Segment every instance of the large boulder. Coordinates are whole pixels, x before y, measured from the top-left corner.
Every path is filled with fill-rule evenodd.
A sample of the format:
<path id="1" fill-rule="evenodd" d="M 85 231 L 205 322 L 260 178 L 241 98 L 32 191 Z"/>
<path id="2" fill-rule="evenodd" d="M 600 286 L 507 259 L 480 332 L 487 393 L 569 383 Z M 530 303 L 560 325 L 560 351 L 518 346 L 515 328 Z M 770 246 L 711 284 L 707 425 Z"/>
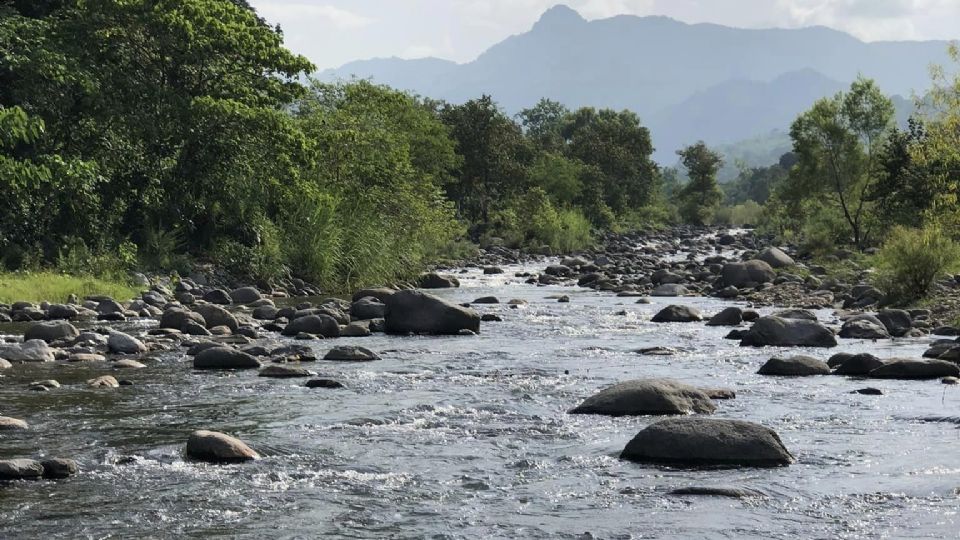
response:
<path id="1" fill-rule="evenodd" d="M 117 331 L 111 331 L 107 342 L 109 351 L 118 354 L 138 354 L 146 351 L 147 347 L 138 339 L 125 333 Z"/>
<path id="2" fill-rule="evenodd" d="M 46 342 L 40 339 L 33 339 L 22 344 L 0 345 L 0 358 L 13 363 L 44 362 L 53 362 L 56 358 L 54 350 L 49 347 Z"/>
<path id="3" fill-rule="evenodd" d="M 77 308 L 68 304 L 51 304 L 47 310 L 47 317 L 52 320 L 63 320 L 75 318 L 80 314 Z"/>
<path id="4" fill-rule="evenodd" d="M 793 308 L 789 309 L 780 310 L 772 314 L 773 316 L 785 319 L 800 319 L 813 321 L 817 321 L 818 319 L 817 315 L 812 311 L 806 309 Z"/>
<path id="5" fill-rule="evenodd" d="M 596 414 L 612 416 L 689 414 L 694 413 L 713 413 L 716 407 L 711 398 L 703 390 L 669 379 L 640 379 L 623 382 L 607 388 L 588 398 L 568 413 L 573 414 Z"/>
<path id="6" fill-rule="evenodd" d="M 24 430 L 29 428 L 28 424 L 24 421 L 20 419 L 4 416 L 0 416 L 0 431 Z"/>
<path id="7" fill-rule="evenodd" d="M 480 316 L 476 311 L 423 292 L 411 290 L 397 292 L 386 299 L 385 329 L 387 333 L 449 334 L 459 334 L 463 329 L 478 333 L 480 329 Z"/>
<path id="8" fill-rule="evenodd" d="M 71 459 L 61 458 L 48 458 L 41 462 L 43 469 L 43 477 L 49 479 L 60 479 L 69 477 L 78 473 L 79 469 L 77 462 Z"/>
<path id="9" fill-rule="evenodd" d="M 868 376 L 872 378 L 891 379 L 932 379 L 951 376 L 955 377 L 960 376 L 960 366 L 954 363 L 942 360 L 891 359 L 881 366 L 869 372 Z"/>
<path id="10" fill-rule="evenodd" d="M 261 299 L 262 297 L 261 293 L 254 287 L 242 287 L 232 290 L 229 294 L 233 303 L 242 304 L 248 304 Z"/>
<path id="11" fill-rule="evenodd" d="M 657 286 L 650 294 L 652 297 L 675 297 L 688 295 L 689 291 L 685 286 L 675 283 L 668 283 Z"/>
<path id="12" fill-rule="evenodd" d="M 769 264 L 763 261 L 754 259 L 744 262 L 732 263 L 728 263 L 724 265 L 721 271 L 721 281 L 723 286 L 733 286 L 738 288 L 755 286 L 761 284 L 772 282 L 776 276 L 775 272 Z"/>
<path id="13" fill-rule="evenodd" d="M 201 352 L 194 357 L 193 366 L 196 369 L 256 369 L 261 367 L 261 363 L 254 356 L 230 347 L 220 346 L 209 348 Z"/>
<path id="14" fill-rule="evenodd" d="M 651 320 L 655 323 L 680 322 L 690 322 L 701 321 L 702 317 L 700 311 L 696 308 L 688 306 L 674 305 L 669 305 L 657 313 Z"/>
<path id="15" fill-rule="evenodd" d="M 358 320 L 366 320 L 384 318 L 386 310 L 386 305 L 374 296 L 369 296 L 358 299 L 351 304 L 350 311 L 351 319 Z"/>
<path id="16" fill-rule="evenodd" d="M 825 375 L 830 374 L 830 369 L 828 365 L 821 360 L 807 356 L 793 356 L 795 357 L 783 358 L 775 357 L 770 359 L 759 369 L 758 374 L 763 375 L 788 376 L 804 376 Z"/>
<path id="17" fill-rule="evenodd" d="M 789 267 L 795 265 L 795 261 L 780 249 L 775 247 L 768 247 L 760 252 L 756 258 L 764 262 L 765 262 L 775 269 Z"/>
<path id="18" fill-rule="evenodd" d="M 219 326 L 225 326 L 230 328 L 231 332 L 236 332 L 240 325 L 234 315 L 219 305 L 211 304 L 200 304 L 193 307 L 195 311 L 201 315 L 205 321 L 206 328 L 213 328 Z"/>
<path id="19" fill-rule="evenodd" d="M 732 306 L 724 309 L 712 317 L 706 324 L 708 326 L 738 326 L 743 320 L 743 311 L 740 307 Z"/>
<path id="20" fill-rule="evenodd" d="M 420 288 L 427 289 L 455 288 L 460 286 L 459 282 L 455 277 L 449 276 L 442 276 L 434 272 L 422 274 L 418 282 Z"/>
<path id="21" fill-rule="evenodd" d="M 839 333 L 839 337 L 849 339 L 888 339 L 890 336 L 885 326 L 874 316 L 865 314 L 852 317 L 844 322 Z"/>
<path id="22" fill-rule="evenodd" d="M 874 370 L 884 365 L 884 361 L 873 355 L 864 353 L 850 356 L 842 360 L 836 368 L 834 374 L 838 375 L 857 376 L 865 376 Z"/>
<path id="23" fill-rule="evenodd" d="M 224 305 L 228 305 L 232 303 L 232 299 L 229 293 L 223 289 L 213 289 L 203 295 L 203 300 L 210 303 Z"/>
<path id="24" fill-rule="evenodd" d="M 48 343 L 61 339 L 69 339 L 79 336 L 79 331 L 69 322 L 62 320 L 54 320 L 35 323 L 28 328 L 24 335 L 24 341 L 38 339 Z"/>
<path id="25" fill-rule="evenodd" d="M 204 430 L 194 431 L 189 437 L 186 446 L 186 454 L 188 458 L 214 463 L 221 463 L 240 462 L 258 459 L 260 455 L 243 442 L 238 439 L 222 433 Z"/>
<path id="26" fill-rule="evenodd" d="M 42 477 L 44 470 L 42 464 L 38 461 L 30 459 L 11 459 L 7 460 L 0 460 L 0 480 L 8 480 L 33 479 Z"/>
<path id="27" fill-rule="evenodd" d="M 394 289 L 381 287 L 379 288 L 372 288 L 362 289 L 353 294 L 352 301 L 355 302 L 366 297 L 372 297 L 383 303 L 384 302 L 397 291 Z"/>
<path id="28" fill-rule="evenodd" d="M 802 319 L 787 319 L 771 316 L 766 316 L 758 319 L 749 330 L 744 333 L 741 340 L 741 346 L 795 346 L 818 347 L 833 347 L 837 345 L 836 337 L 828 328 L 816 322 Z"/>
<path id="29" fill-rule="evenodd" d="M 626 446 L 620 455 L 621 459 L 644 463 L 657 463 L 679 465 L 712 466 L 735 466 L 768 467 L 789 465 L 794 459 L 776 432 L 764 426 L 746 421 L 692 417 L 680 417 L 661 420 L 652 424 L 638 433 Z"/>
<path id="30" fill-rule="evenodd" d="M 178 307 L 174 307 L 165 310 L 161 316 L 159 323 L 159 328 L 169 328 L 184 331 L 192 325 L 197 325 L 201 327 L 206 327 L 206 322 L 203 316 L 199 313 Z"/>
<path id="31" fill-rule="evenodd" d="M 902 337 L 910 331 L 913 323 L 912 316 L 908 311 L 899 309 L 886 309 L 880 311 L 876 317 L 884 326 L 890 335 L 896 337 Z"/>
<path id="32" fill-rule="evenodd" d="M 301 333 L 311 334 L 326 337 L 338 337 L 340 333 L 339 323 L 332 317 L 325 314 L 316 314 L 296 318 L 286 325 L 280 334 L 287 336 L 295 336 Z"/>

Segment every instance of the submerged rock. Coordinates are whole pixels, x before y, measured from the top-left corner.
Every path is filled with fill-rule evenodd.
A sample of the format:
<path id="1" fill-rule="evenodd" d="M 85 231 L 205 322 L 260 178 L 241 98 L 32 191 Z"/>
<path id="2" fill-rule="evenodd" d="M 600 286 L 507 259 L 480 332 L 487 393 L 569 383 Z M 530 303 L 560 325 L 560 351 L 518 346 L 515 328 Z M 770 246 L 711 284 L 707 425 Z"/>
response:
<path id="1" fill-rule="evenodd" d="M 28 424 L 23 420 L 4 416 L 0 416 L 0 431 L 20 430 L 24 430 L 29 428 Z"/>
<path id="2" fill-rule="evenodd" d="M 119 388 L 119 382 L 113 376 L 107 375 L 94 378 L 87 381 L 87 385 L 92 388 Z"/>
<path id="3" fill-rule="evenodd" d="M 678 496 L 713 496 L 735 498 L 740 498 L 765 497 L 764 493 L 748 488 L 730 486 L 687 486 L 689 487 L 680 488 L 670 491 L 667 495 Z"/>
<path id="4" fill-rule="evenodd" d="M 746 421 L 695 417 L 680 417 L 661 420 L 652 424 L 638 433 L 626 446 L 620 455 L 621 459 L 638 462 L 701 466 L 736 466 L 769 467 L 790 465 L 795 459 L 785 447 L 776 432 L 764 426 Z"/>
<path id="5" fill-rule="evenodd" d="M 313 379 L 308 381 L 305 385 L 308 388 L 328 388 L 332 389 L 343 388 L 344 386 L 343 384 L 337 381 L 329 379 Z"/>
<path id="6" fill-rule="evenodd" d="M 712 400 L 703 390 L 669 379 L 639 379 L 620 383 L 605 389 L 584 400 L 580 405 L 569 411 L 570 414 L 596 414 L 614 416 L 641 415 L 662 415 L 703 413 L 708 414 L 714 412 L 716 407 Z"/>
<path id="7" fill-rule="evenodd" d="M 243 442 L 238 439 L 222 433 L 204 430 L 194 431 L 189 437 L 186 446 L 186 454 L 189 458 L 212 463 L 221 463 L 240 462 L 258 459 L 260 455 Z"/>
<path id="8" fill-rule="evenodd" d="M 282 364 L 273 364 L 267 366 L 260 370 L 258 376 L 272 378 L 292 378 L 309 377 L 316 374 L 304 368 L 297 366 Z"/>

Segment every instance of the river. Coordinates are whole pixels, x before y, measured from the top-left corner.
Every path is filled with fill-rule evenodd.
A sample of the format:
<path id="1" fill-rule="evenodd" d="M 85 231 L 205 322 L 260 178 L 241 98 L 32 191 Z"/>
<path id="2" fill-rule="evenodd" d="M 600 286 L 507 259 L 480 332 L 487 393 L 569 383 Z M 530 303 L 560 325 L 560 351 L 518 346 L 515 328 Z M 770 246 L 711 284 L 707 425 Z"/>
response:
<path id="1" fill-rule="evenodd" d="M 770 355 L 807 353 L 824 359 L 834 352 L 868 351 L 881 357 L 921 355 L 929 338 L 869 343 L 844 339 L 836 350 L 746 349 L 722 337 L 730 330 L 697 324 L 652 324 L 648 319 L 669 302 L 695 305 L 707 316 L 732 303 L 709 298 L 653 298 L 649 305 L 577 287 L 525 285 L 510 266 L 504 275 L 483 276 L 476 268 L 461 276 L 462 288 L 436 292 L 459 303 L 488 295 L 530 302 L 517 310 L 504 304 L 476 307 L 500 315 L 504 321 L 484 323 L 479 337 L 341 337 L 336 344 L 360 344 L 379 352 L 384 360 L 361 364 L 318 362 L 310 368 L 345 383 L 346 389 L 306 389 L 302 380 L 265 379 L 252 372 L 223 373 L 195 372 L 185 354 L 168 352 L 147 358 L 148 368 L 123 372 L 135 385 L 111 390 L 88 389 L 81 381 L 108 372 L 102 365 L 28 364 L 6 370 L 0 384 L 0 413 L 28 420 L 32 430 L 0 433 L 0 457 L 63 456 L 78 460 L 81 474 L 62 481 L 15 482 L 0 486 L 0 538 L 216 538 L 790 538 L 956 538 L 960 466 L 956 457 L 960 434 L 955 424 L 920 421 L 920 417 L 960 415 L 958 389 L 933 382 L 862 380 L 836 376 L 794 378 L 764 377 L 754 373 Z M 615 382 L 642 377 L 669 377 L 697 385 L 735 389 L 738 398 L 718 402 L 717 417 L 751 420 L 775 429 L 798 461 L 786 468 L 696 470 L 640 465 L 616 459 L 625 442 L 655 418 L 566 415 L 566 411 L 597 390 Z M 182 454 L 187 435 L 195 429 L 213 429 L 239 436 L 265 457 L 253 463 L 219 466 L 184 461 Z M 754 488 L 767 496 L 744 499 L 667 496 L 671 489 L 696 485 L 727 485 Z M 27 392 L 30 380 L 57 378 L 65 387 L 52 392 Z M 679 349 L 673 356 L 643 356 L 634 351 L 656 345 Z M 849 393 L 865 385 L 883 389 L 882 397 Z M 313 341 L 319 358 L 333 342 Z M 570 304 L 547 297 L 569 294 Z M 831 311 L 820 311 L 821 321 L 832 321 Z"/>

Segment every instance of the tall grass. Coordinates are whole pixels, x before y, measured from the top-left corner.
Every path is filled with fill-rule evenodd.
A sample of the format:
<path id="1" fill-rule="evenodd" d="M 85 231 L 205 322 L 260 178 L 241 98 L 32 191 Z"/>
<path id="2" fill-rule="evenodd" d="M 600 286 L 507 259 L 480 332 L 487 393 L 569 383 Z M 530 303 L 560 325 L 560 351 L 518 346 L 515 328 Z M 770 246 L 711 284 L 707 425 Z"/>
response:
<path id="1" fill-rule="evenodd" d="M 121 301 L 133 298 L 140 293 L 138 288 L 124 282 L 90 277 L 59 274 L 51 272 L 32 272 L 28 273 L 0 273 L 0 302 L 7 303 L 18 301 L 40 302 L 44 301 L 55 302 L 65 302 L 70 295 L 74 294 L 81 298 L 90 295 L 106 295 Z"/>

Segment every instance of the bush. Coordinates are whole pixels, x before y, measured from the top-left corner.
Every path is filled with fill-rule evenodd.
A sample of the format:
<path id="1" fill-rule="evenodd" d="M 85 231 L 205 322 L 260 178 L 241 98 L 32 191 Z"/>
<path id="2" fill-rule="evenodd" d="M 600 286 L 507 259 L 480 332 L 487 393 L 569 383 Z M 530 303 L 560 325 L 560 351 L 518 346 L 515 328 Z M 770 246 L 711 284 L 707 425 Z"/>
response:
<path id="1" fill-rule="evenodd" d="M 483 244 L 491 243 L 491 239 L 496 237 L 503 239 L 505 245 L 516 248 L 537 248 L 548 245 L 554 251 L 568 252 L 582 249 L 592 244 L 591 221 L 579 210 L 574 208 L 557 210 L 552 204 L 542 188 L 533 188 L 507 207 L 492 216 L 490 229 L 481 240 Z"/>
<path id="2" fill-rule="evenodd" d="M 877 255 L 874 279 L 875 285 L 886 293 L 891 300 L 900 303 L 907 303 L 921 298 L 928 293 L 938 276 L 957 267 L 960 262 L 960 247 L 937 226 L 928 226 L 922 229 L 916 229 L 897 227 L 893 229 Z"/>

